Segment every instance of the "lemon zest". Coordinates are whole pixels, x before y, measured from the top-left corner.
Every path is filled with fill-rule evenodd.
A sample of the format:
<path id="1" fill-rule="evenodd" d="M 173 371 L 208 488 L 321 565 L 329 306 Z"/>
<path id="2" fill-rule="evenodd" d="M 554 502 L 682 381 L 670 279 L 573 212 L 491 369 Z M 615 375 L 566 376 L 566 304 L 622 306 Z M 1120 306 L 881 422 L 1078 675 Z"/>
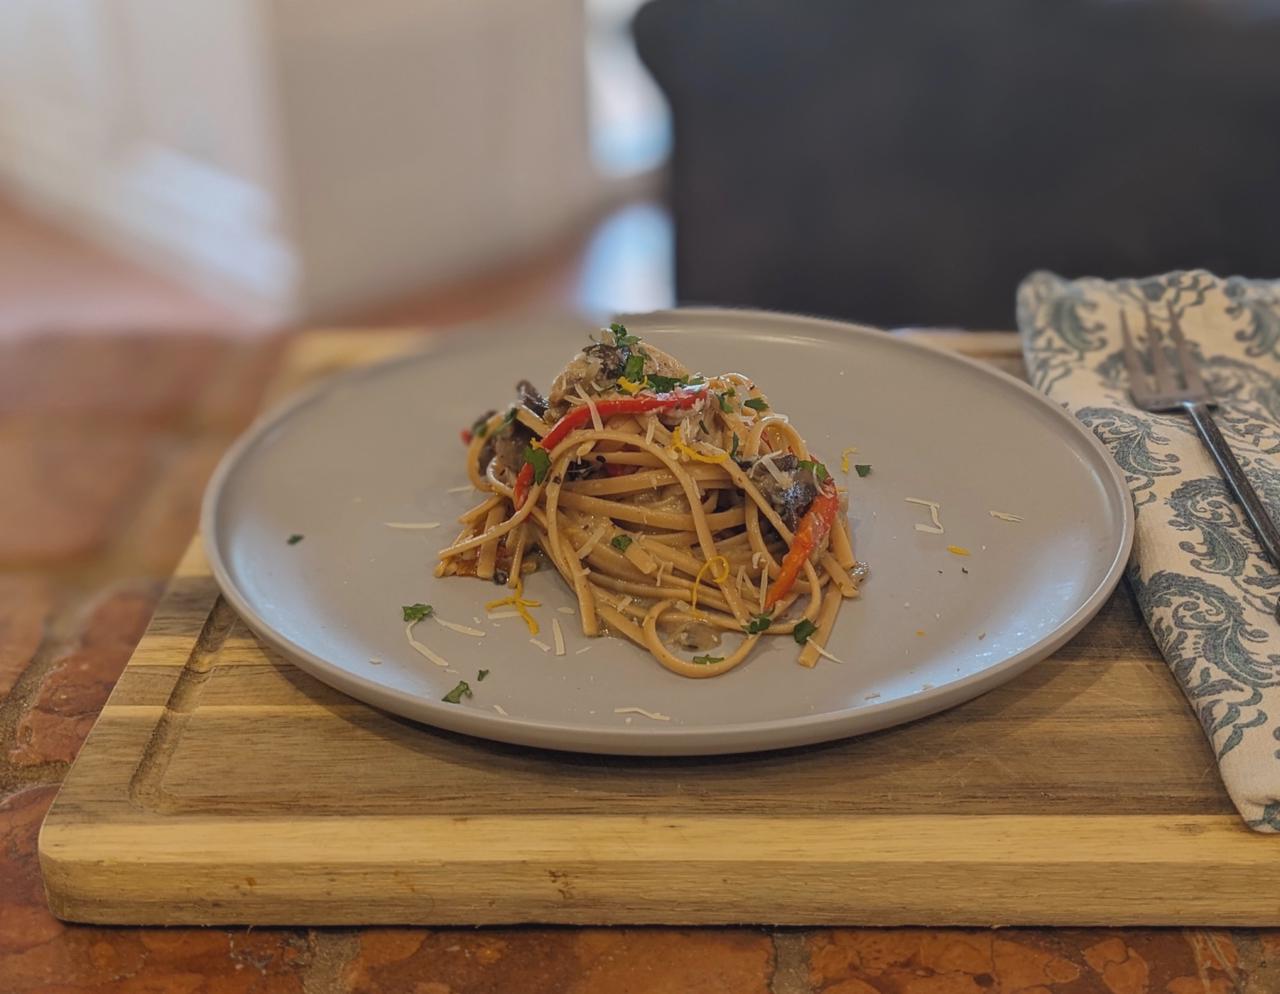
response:
<path id="1" fill-rule="evenodd" d="M 694 449 L 683 440 L 681 426 L 677 425 L 673 432 L 670 449 L 695 461 L 706 463 L 718 464 L 726 462 L 729 454 L 722 452 L 716 455 L 709 455 Z"/>
<path id="2" fill-rule="evenodd" d="M 850 455 L 854 454 L 858 451 L 856 447 L 850 446 L 842 450 L 840 463 L 842 472 L 846 474 L 850 472 L 850 464 L 849 459 Z"/>
<path id="3" fill-rule="evenodd" d="M 619 387 L 630 395 L 634 395 L 644 388 L 644 382 L 637 383 L 629 380 L 624 377 L 620 377 L 616 382 Z"/>
<path id="4" fill-rule="evenodd" d="M 691 609 L 696 610 L 697 599 L 702 579 L 705 573 L 719 563 L 723 564 L 723 570 L 712 574 L 714 581 L 719 584 L 725 583 L 730 574 L 731 566 L 726 557 L 722 555 L 717 555 L 704 562 L 695 577 L 690 602 Z"/>
<path id="5" fill-rule="evenodd" d="M 966 548 L 955 545 L 947 545 L 947 551 L 958 556 L 967 556 L 971 555 L 970 551 Z"/>
<path id="6" fill-rule="evenodd" d="M 531 636 L 535 636 L 540 632 L 540 627 L 537 621 L 528 610 L 529 607 L 541 607 L 541 601 L 525 599 L 523 595 L 523 578 L 519 577 L 516 581 L 513 595 L 488 602 L 485 606 L 486 611 L 492 611 L 503 606 L 511 606 L 516 610 L 529 629 Z"/>

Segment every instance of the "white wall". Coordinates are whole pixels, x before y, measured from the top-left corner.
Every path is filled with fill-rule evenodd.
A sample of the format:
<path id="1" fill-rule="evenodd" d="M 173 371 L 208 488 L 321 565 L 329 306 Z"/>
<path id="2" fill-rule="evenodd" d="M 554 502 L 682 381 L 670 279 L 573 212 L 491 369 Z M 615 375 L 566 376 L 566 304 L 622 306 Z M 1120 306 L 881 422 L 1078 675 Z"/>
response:
<path id="1" fill-rule="evenodd" d="M 523 252 L 580 219 L 598 193 L 590 166 L 587 132 L 581 0 L 364 0 L 271 0 L 284 143 L 288 151 L 299 250 L 304 261 L 303 295 L 309 312 L 323 314 L 339 312 L 431 282 L 441 281 Z"/>
<path id="2" fill-rule="evenodd" d="M 298 279 L 294 249 L 279 209 L 285 184 L 279 172 L 271 93 L 263 78 L 263 32 L 256 0 L 185 0 L 179 5 L 156 0 L 7 0 L 0 4 L 0 175 L 24 197 L 91 235 L 254 314 L 271 319 L 287 315 L 295 309 Z"/>
<path id="3" fill-rule="evenodd" d="M 99 237 L 252 313 L 278 321 L 331 316 L 516 256 L 578 222 L 601 195 L 588 152 L 582 0 L 5 0 L 0 3 L 0 175 L 29 198 Z"/>

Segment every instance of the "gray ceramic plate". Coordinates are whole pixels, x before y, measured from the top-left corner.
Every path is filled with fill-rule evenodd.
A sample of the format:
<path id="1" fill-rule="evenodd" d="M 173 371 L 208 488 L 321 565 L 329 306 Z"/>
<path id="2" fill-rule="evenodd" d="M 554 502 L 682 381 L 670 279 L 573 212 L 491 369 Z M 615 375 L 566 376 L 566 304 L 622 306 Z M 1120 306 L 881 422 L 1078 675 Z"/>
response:
<path id="1" fill-rule="evenodd" d="M 433 340 L 423 352 L 336 378 L 262 419 L 224 458 L 207 491 L 202 521 L 214 574 L 227 597 L 258 636 L 318 678 L 361 700 L 434 726 L 504 741 L 568 750 L 657 755 L 723 753 L 802 745 L 881 729 L 953 706 L 1005 681 L 1062 645 L 1094 615 L 1117 583 L 1130 548 L 1133 516 L 1124 480 L 1101 445 L 1072 418 L 1023 384 L 964 359 L 842 323 L 749 312 L 690 310 L 632 317 L 627 325 L 698 370 L 748 372 L 835 470 L 843 447 L 858 446 L 856 461 L 873 465 L 870 476 L 848 478 L 856 553 L 872 568 L 861 599 L 845 605 L 829 648 L 844 661 L 806 670 L 795 664 L 796 646 L 780 638 L 723 678 L 695 681 L 675 676 L 624 640 L 582 638 L 575 618 L 555 611 L 574 602 L 554 571 L 537 574 L 527 583 L 551 642 L 549 619 L 559 617 L 569 646 L 564 658 L 537 649 L 519 619 L 475 624 L 499 589 L 479 580 L 432 577 L 435 550 L 453 538 L 455 517 L 477 498 L 450 490 L 466 483 L 458 431 L 482 411 L 505 403 L 521 376 L 545 386 L 590 330 L 569 322 L 512 332 L 460 332 Z M 444 619 L 487 630 L 481 639 L 422 622 L 417 635 L 452 664 L 448 673 L 413 652 L 405 641 L 401 605 L 428 601 Z M 938 501 L 945 535 L 918 533 L 928 514 L 905 497 Z M 456 706 L 440 700 L 462 678 L 475 695 Z M 444 522 L 434 532 L 392 530 L 384 522 Z M 670 721 L 614 713 L 628 706 L 659 712 Z M 1021 514 L 1019 524 L 993 518 L 991 510 Z M 967 559 L 946 551 L 949 544 L 969 548 Z"/>

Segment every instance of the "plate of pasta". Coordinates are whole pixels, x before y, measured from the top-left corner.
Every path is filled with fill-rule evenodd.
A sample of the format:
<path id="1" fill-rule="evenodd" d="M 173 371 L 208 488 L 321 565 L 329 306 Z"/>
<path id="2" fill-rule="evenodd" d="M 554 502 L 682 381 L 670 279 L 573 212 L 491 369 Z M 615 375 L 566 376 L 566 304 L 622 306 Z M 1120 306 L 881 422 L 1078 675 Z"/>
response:
<path id="1" fill-rule="evenodd" d="M 436 335 L 414 353 L 328 380 L 259 421 L 225 456 L 206 492 L 202 524 L 211 566 L 224 594 L 262 641 L 300 668 L 360 700 L 443 729 L 524 745 L 622 754 L 689 755 L 792 747 L 881 729 L 961 703 L 1016 675 L 1063 644 L 1098 611 L 1120 577 L 1132 541 L 1133 519 L 1126 483 L 1100 444 L 1067 414 L 1012 378 L 951 354 L 840 322 L 752 312 L 687 309 L 620 318 L 596 329 L 571 320 Z"/>

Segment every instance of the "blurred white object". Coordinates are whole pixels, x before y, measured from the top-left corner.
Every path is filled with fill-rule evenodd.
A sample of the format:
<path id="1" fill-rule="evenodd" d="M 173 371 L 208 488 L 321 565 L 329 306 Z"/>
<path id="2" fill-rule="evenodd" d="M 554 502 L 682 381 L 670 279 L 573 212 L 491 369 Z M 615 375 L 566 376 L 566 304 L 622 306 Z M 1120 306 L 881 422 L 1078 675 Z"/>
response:
<path id="1" fill-rule="evenodd" d="M 0 177 L 26 197 L 86 231 L 265 320 L 281 322 L 333 315 L 513 258 L 581 223 L 600 203 L 604 186 L 592 167 L 587 120 L 582 0 L 486 0 L 182 0 L 6 0 L 0 4 Z"/>

